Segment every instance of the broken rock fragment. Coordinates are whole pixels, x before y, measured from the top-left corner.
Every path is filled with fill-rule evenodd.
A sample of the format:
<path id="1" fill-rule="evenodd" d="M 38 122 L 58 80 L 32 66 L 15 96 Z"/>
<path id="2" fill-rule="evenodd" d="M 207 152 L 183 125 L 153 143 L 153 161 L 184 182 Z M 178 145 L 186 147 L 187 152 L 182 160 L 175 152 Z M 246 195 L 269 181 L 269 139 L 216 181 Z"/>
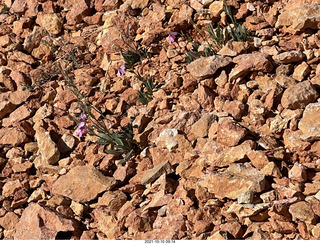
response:
<path id="1" fill-rule="evenodd" d="M 111 189 L 116 183 L 113 177 L 107 177 L 102 174 L 99 170 L 92 166 L 76 166 L 70 170 L 67 174 L 59 177 L 53 184 L 52 189 L 52 193 L 62 195 L 68 197 L 73 200 L 78 202 L 83 203 L 90 201 L 96 198 L 99 194 L 103 192 Z"/>
<path id="2" fill-rule="evenodd" d="M 202 187 L 206 187 L 210 193 L 214 193 L 216 197 L 221 199 L 227 197 L 225 198 L 236 199 L 241 194 L 251 189 L 254 192 L 260 192 L 266 189 L 267 183 L 263 175 L 259 171 L 248 164 L 232 164 L 226 171 L 222 172 L 209 174 L 202 177 L 202 178 L 197 184 Z"/>
<path id="3" fill-rule="evenodd" d="M 168 161 L 166 161 L 156 166 L 145 173 L 142 179 L 141 184 L 145 185 L 146 184 L 151 183 L 161 176 L 163 174 L 170 174 L 174 172 L 174 170 L 171 165 Z"/>
<path id="4" fill-rule="evenodd" d="M 287 89 L 285 91 L 282 96 L 281 103 L 284 108 L 292 109 L 303 108 L 306 106 L 310 103 L 314 102 L 319 95 L 313 86 L 309 81 L 305 81 L 292 86 L 291 86 Z"/>
<path id="5" fill-rule="evenodd" d="M 311 103 L 306 107 L 304 111 L 303 116 L 298 125 L 298 127 L 302 132 L 303 133 L 301 137 L 303 139 L 308 141 L 319 140 L 320 138 L 320 103 Z"/>
<path id="6" fill-rule="evenodd" d="M 190 63 L 187 67 L 187 68 L 191 74 L 193 76 L 198 79 L 204 79 L 209 77 L 215 74 L 218 69 L 221 68 L 225 67 L 231 63 L 232 58 L 224 56 L 213 55 L 215 56 L 206 57 L 202 57 Z"/>
<path id="7" fill-rule="evenodd" d="M 76 221 L 63 217 L 61 214 L 46 207 L 43 207 L 35 203 L 31 203 L 24 211 L 19 221 L 16 225 L 16 232 L 14 235 L 14 240 L 54 240 L 59 232 L 65 232 L 74 231 L 77 227 Z"/>

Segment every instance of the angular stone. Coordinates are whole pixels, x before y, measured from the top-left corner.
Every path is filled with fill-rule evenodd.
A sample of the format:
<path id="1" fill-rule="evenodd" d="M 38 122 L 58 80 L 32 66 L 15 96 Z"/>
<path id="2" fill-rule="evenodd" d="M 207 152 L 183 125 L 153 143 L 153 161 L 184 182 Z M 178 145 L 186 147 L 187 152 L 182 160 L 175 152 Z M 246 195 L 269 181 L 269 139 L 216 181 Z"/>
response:
<path id="1" fill-rule="evenodd" d="M 60 152 L 62 153 L 66 153 L 72 151 L 72 150 L 75 146 L 77 142 L 76 138 L 72 135 L 68 134 L 64 134 L 59 140 L 57 144 L 57 146 Z"/>
<path id="2" fill-rule="evenodd" d="M 272 58 L 278 63 L 287 64 L 295 62 L 297 62 L 301 61 L 305 58 L 305 54 L 302 53 L 304 52 L 298 51 L 287 51 L 289 52 L 284 52 L 273 56 Z"/>
<path id="3" fill-rule="evenodd" d="M 298 220 L 303 221 L 310 224 L 315 224 L 315 222 L 317 218 L 313 211 L 312 211 L 311 207 L 308 202 L 302 201 L 290 205 L 289 210 L 290 213 L 292 214 L 293 220 Z"/>
<path id="4" fill-rule="evenodd" d="M 41 120 L 49 116 L 53 113 L 53 108 L 52 106 L 48 104 L 44 104 L 43 106 L 39 108 L 33 117 L 33 122 L 36 123 Z"/>
<path id="5" fill-rule="evenodd" d="M 303 30 L 307 28 L 316 29 L 320 29 L 320 19 L 319 15 L 320 11 L 320 7 L 319 3 L 314 3 L 316 2 L 311 3 L 299 4 L 294 1 L 290 1 L 292 2 L 286 6 L 278 17 L 278 19 L 275 25 L 276 28 L 285 27 L 289 27 L 285 30 L 292 33 Z"/>
<path id="6" fill-rule="evenodd" d="M 195 123 L 192 125 L 191 130 L 191 134 L 192 132 L 197 140 L 197 138 L 201 138 L 207 136 L 208 136 L 209 129 L 211 125 L 215 120 L 215 116 L 216 117 L 214 114 L 206 113 Z"/>
<path id="7" fill-rule="evenodd" d="M 241 144 L 240 145 L 222 150 L 218 148 L 213 149 L 210 154 L 207 155 L 208 161 L 213 165 L 217 167 L 224 167 L 229 165 L 244 158 L 252 149 L 253 147 L 253 142 L 251 141 L 246 141 Z"/>
<path id="8" fill-rule="evenodd" d="M 133 9 L 142 9 L 146 7 L 148 5 L 149 1 L 150 0 L 129 0 L 128 3 L 132 8 Z"/>
<path id="9" fill-rule="evenodd" d="M 198 89 L 196 91 L 195 89 L 194 95 L 196 95 L 196 99 L 201 106 L 205 111 L 212 111 L 214 107 L 214 101 L 215 95 L 212 91 L 212 90 L 205 86 L 199 85 Z"/>
<path id="10" fill-rule="evenodd" d="M 14 110 L 16 106 L 9 101 L 1 101 L 0 104 L 0 119 L 4 118 L 5 116 L 9 114 Z"/>
<path id="11" fill-rule="evenodd" d="M 285 108 L 292 109 L 303 108 L 307 106 L 310 103 L 314 102 L 319 95 L 315 89 L 309 81 L 305 81 L 292 86 L 291 86 L 285 90 L 281 99 L 281 105 Z"/>
<path id="12" fill-rule="evenodd" d="M 247 133 L 246 129 L 242 127 L 233 121 L 228 119 L 226 119 L 221 122 L 218 126 L 217 137 L 217 142 L 218 142 L 230 147 L 235 146 L 240 142 L 240 140 L 244 138 Z"/>
<path id="13" fill-rule="evenodd" d="M 289 179 L 300 182 L 303 182 L 307 180 L 307 173 L 305 168 L 302 164 L 296 163 L 295 163 L 293 167 L 292 167 L 288 173 L 288 175 Z"/>
<path id="14" fill-rule="evenodd" d="M 62 195 L 68 197 L 73 200 L 78 202 L 83 203 L 90 201 L 96 198 L 99 194 L 103 192 L 111 189 L 116 183 L 113 177 L 107 177 L 103 175 L 100 171 L 95 168 L 91 166 L 76 166 L 70 170 L 67 174 L 59 177 L 53 184 L 52 189 L 52 193 Z"/>
<path id="15" fill-rule="evenodd" d="M 161 218 L 158 219 L 154 222 L 153 227 L 155 230 L 160 229 L 164 232 L 168 232 L 166 234 L 164 233 L 163 237 L 167 236 L 167 238 L 163 238 L 163 239 L 167 239 L 171 234 L 171 230 L 173 230 L 177 232 L 186 230 L 185 221 L 185 217 L 181 214 L 177 214 L 179 215 L 174 215 L 168 216 Z M 170 235 L 166 235 L 170 233 Z"/>
<path id="16" fill-rule="evenodd" d="M 270 72 L 273 68 L 273 66 L 270 59 L 270 56 L 264 53 L 253 53 L 251 54 L 243 54 L 236 57 L 231 60 L 235 63 L 244 71 L 248 72 L 249 71 L 257 71 Z"/>
<path id="17" fill-rule="evenodd" d="M 80 23 L 83 19 L 83 18 L 89 14 L 90 10 L 90 9 L 87 2 L 83 0 L 79 0 L 75 2 L 73 2 L 71 10 L 67 12 L 66 18 L 67 22 L 67 24 L 71 25 L 75 25 Z"/>
<path id="18" fill-rule="evenodd" d="M 174 172 L 174 170 L 171 165 L 168 161 L 166 161 L 162 163 L 149 170 L 144 174 L 142 179 L 141 184 L 145 185 L 153 182 L 163 174 L 170 174 Z"/>
<path id="19" fill-rule="evenodd" d="M 198 79 L 204 79 L 209 77 L 215 74 L 218 69 L 221 68 L 225 67 L 230 64 L 232 60 L 230 57 L 221 56 L 213 55 L 215 56 L 207 57 L 202 57 L 190 63 L 187 67 L 192 76 Z"/>
<path id="20" fill-rule="evenodd" d="M 102 196 L 98 198 L 98 203 L 90 206 L 94 207 L 101 206 L 106 206 L 112 211 L 118 212 L 121 207 L 125 204 L 127 200 L 127 196 L 121 191 L 106 191 Z"/>
<path id="21" fill-rule="evenodd" d="M 282 176 L 281 173 L 281 172 L 277 165 L 273 162 L 269 162 L 268 164 L 263 167 L 260 171 L 261 174 L 268 176 L 277 177 L 275 178 L 280 178 Z"/>
<path id="22" fill-rule="evenodd" d="M 60 33 L 62 29 L 63 24 L 63 20 L 58 14 L 54 13 L 47 13 L 47 14 L 40 12 L 37 16 L 36 23 L 38 24 L 51 34 L 55 35 Z"/>
<path id="23" fill-rule="evenodd" d="M 203 233 L 207 232 L 211 229 L 212 229 L 213 224 L 207 221 L 201 220 L 199 220 L 195 222 L 194 227 L 194 233 L 195 231 L 196 235 L 199 235 Z"/>
<path id="24" fill-rule="evenodd" d="M 116 218 L 108 213 L 104 212 L 104 211 L 99 209 L 95 209 L 93 212 L 95 219 L 97 222 L 97 227 L 100 231 L 106 235 L 108 239 L 112 239 L 114 240 L 118 238 L 121 234 L 121 226 L 118 222 Z"/>
<path id="25" fill-rule="evenodd" d="M 298 125 L 298 127 L 302 132 L 303 133 L 301 137 L 302 139 L 310 141 L 316 140 L 320 140 L 320 103 L 312 103 L 307 106 L 304 111 L 303 116 Z"/>
<path id="26" fill-rule="evenodd" d="M 8 118 L 3 119 L 3 126 L 7 127 L 8 126 L 12 125 L 13 123 L 18 122 L 25 119 L 29 118 L 32 114 L 32 110 L 30 110 L 27 106 L 23 105 L 13 111 Z"/>
<path id="27" fill-rule="evenodd" d="M 232 164 L 225 172 L 218 173 L 214 173 L 203 176 L 201 180 L 197 182 L 198 185 L 207 188 L 209 192 L 215 194 L 216 197 L 221 199 L 226 197 L 232 199 L 236 199 L 241 194 L 251 189 L 255 193 L 263 191 L 266 187 L 267 182 L 262 174 L 256 169 L 251 166 L 245 165 L 236 164 Z"/>
<path id="28" fill-rule="evenodd" d="M 18 223 L 19 219 L 19 218 L 16 214 L 12 212 L 8 212 L 5 216 L 0 218 L 0 225 L 6 230 L 12 230 L 14 229 L 16 224 Z"/>
<path id="29" fill-rule="evenodd" d="M 36 132 L 35 137 L 37 141 L 39 149 L 39 151 L 43 158 L 50 164 L 54 164 L 59 161 L 60 157 L 60 153 L 57 146 L 51 138 L 49 132 L 45 131 L 45 129 L 41 127 L 40 127 L 36 129 Z"/>
<path id="30" fill-rule="evenodd" d="M 220 17 L 221 12 L 222 14 L 223 8 L 223 1 L 214 1 L 214 2 L 210 4 L 209 9 L 210 14 L 214 17 L 216 18 Z"/>
<path id="31" fill-rule="evenodd" d="M 256 215 L 260 212 L 268 208 L 272 205 L 272 203 L 268 203 L 252 204 L 239 204 L 235 202 L 228 208 L 227 213 L 232 213 L 236 214 L 239 218 L 255 216 Z"/>
<path id="32" fill-rule="evenodd" d="M 233 222 L 228 222 L 224 224 L 221 225 L 220 228 L 221 231 L 226 231 L 232 235 L 235 239 L 238 239 L 242 237 L 243 231 L 240 223 L 235 221 Z"/>
<path id="33" fill-rule="evenodd" d="M 16 225 L 16 231 L 14 235 L 14 240 L 54 240 L 59 232 L 64 232 L 75 231 L 77 227 L 76 222 L 70 219 L 65 218 L 61 214 L 50 209 L 46 207 L 43 207 L 35 203 L 31 203 L 24 211 L 19 221 Z"/>
<path id="34" fill-rule="evenodd" d="M 292 76 L 295 79 L 299 81 L 305 80 L 304 79 L 305 77 L 310 71 L 309 65 L 305 62 L 303 62 L 297 66 L 294 70 L 294 72 Z"/>
<path id="35" fill-rule="evenodd" d="M 310 143 L 306 141 L 303 141 L 302 138 L 303 132 L 300 130 L 294 131 L 287 129 L 286 129 L 283 134 L 283 141 L 286 149 L 290 150 L 292 152 L 300 151 L 301 152 L 307 149 L 310 145 Z"/>
<path id="36" fill-rule="evenodd" d="M 8 145 L 16 147 L 29 140 L 26 134 L 15 128 L 4 128 L 0 129 L 0 145 Z"/>
<path id="37" fill-rule="evenodd" d="M 263 151 L 253 150 L 247 154 L 247 155 L 251 162 L 256 168 L 260 170 L 261 169 L 266 166 L 269 162 L 268 158 L 267 157 Z"/>

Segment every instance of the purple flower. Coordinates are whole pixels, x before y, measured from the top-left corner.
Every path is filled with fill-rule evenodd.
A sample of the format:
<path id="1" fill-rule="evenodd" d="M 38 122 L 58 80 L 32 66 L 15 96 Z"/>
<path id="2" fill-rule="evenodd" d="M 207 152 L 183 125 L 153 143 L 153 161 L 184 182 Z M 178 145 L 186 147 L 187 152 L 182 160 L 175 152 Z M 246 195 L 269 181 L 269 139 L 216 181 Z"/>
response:
<path id="1" fill-rule="evenodd" d="M 126 72 L 126 70 L 125 65 L 123 65 L 119 67 L 118 70 L 117 75 L 116 73 L 117 77 L 121 77 L 120 76 L 125 74 Z"/>
<path id="2" fill-rule="evenodd" d="M 169 44 L 173 43 L 175 41 L 176 35 L 179 33 L 177 32 L 170 32 L 169 35 L 169 41 L 168 39 Z"/>
<path id="3" fill-rule="evenodd" d="M 81 112 L 80 118 L 81 120 L 85 120 L 86 119 L 86 115 L 82 113 Z"/>
<path id="4" fill-rule="evenodd" d="M 78 131 L 76 132 L 76 136 L 81 137 L 86 133 L 89 132 L 88 128 L 86 126 L 86 122 L 83 121 L 79 123 L 78 127 Z"/>

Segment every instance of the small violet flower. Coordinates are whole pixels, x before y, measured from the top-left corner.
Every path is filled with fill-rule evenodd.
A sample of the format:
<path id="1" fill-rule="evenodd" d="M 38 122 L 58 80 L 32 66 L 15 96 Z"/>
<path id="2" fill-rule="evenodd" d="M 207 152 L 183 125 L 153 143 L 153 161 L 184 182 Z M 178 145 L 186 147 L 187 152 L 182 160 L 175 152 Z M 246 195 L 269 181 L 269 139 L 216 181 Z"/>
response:
<path id="1" fill-rule="evenodd" d="M 78 127 L 78 131 L 76 132 L 76 136 L 81 137 L 86 133 L 89 132 L 88 128 L 86 126 L 86 122 L 83 121 L 79 123 Z"/>
<path id="2" fill-rule="evenodd" d="M 85 120 L 86 119 L 86 115 L 82 113 L 81 112 L 80 118 L 81 120 Z"/>
<path id="3" fill-rule="evenodd" d="M 169 35 L 169 41 L 168 39 L 169 44 L 173 43 L 175 41 L 176 35 L 179 33 L 177 32 L 170 32 Z"/>
<path id="4" fill-rule="evenodd" d="M 123 65 L 119 67 L 118 70 L 117 75 L 116 73 L 117 77 L 121 77 L 120 76 L 125 74 L 126 72 L 126 70 L 125 65 Z"/>

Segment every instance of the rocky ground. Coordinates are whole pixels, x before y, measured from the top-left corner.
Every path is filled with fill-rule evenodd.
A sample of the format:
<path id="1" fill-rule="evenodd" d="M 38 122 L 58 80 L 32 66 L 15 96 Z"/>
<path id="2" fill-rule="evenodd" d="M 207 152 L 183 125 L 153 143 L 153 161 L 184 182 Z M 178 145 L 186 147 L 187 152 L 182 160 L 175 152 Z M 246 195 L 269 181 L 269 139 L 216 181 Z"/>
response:
<path id="1" fill-rule="evenodd" d="M 210 37 L 205 30 L 211 21 L 215 29 L 218 23 L 225 29 L 230 21 L 221 1 L 205 0 L 52 0 L 2 0 L 1 4 L 0 27 L 0 239 L 7 239 L 202 239 L 211 240 L 238 239 L 320 239 L 320 233 L 320 90 L 320 16 L 320 0 L 227 0 L 237 21 L 248 30 L 247 42 L 230 41 L 216 50 L 216 55 L 198 58 L 190 63 L 186 62 L 186 53 L 193 47 L 181 33 L 185 33 L 205 46 Z M 78 63 L 70 77 L 89 102 L 100 109 L 109 119 L 114 130 L 129 123 L 131 116 L 137 115 L 134 121 L 134 135 L 141 150 L 124 164 L 119 164 L 121 157 L 106 153 L 103 146 L 95 143 L 96 138 L 87 134 L 80 138 L 76 134 L 77 124 L 72 118 L 79 116 L 79 100 L 64 83 L 65 77 L 47 69 L 60 58 L 72 63 L 75 56 Z M 143 84 L 129 69 L 117 76 L 118 68 L 126 63 L 118 54 L 120 47 L 125 51 L 131 37 L 152 55 L 133 66 L 132 70 L 154 78 L 155 88 L 150 102 L 144 105 L 137 100 Z"/>

